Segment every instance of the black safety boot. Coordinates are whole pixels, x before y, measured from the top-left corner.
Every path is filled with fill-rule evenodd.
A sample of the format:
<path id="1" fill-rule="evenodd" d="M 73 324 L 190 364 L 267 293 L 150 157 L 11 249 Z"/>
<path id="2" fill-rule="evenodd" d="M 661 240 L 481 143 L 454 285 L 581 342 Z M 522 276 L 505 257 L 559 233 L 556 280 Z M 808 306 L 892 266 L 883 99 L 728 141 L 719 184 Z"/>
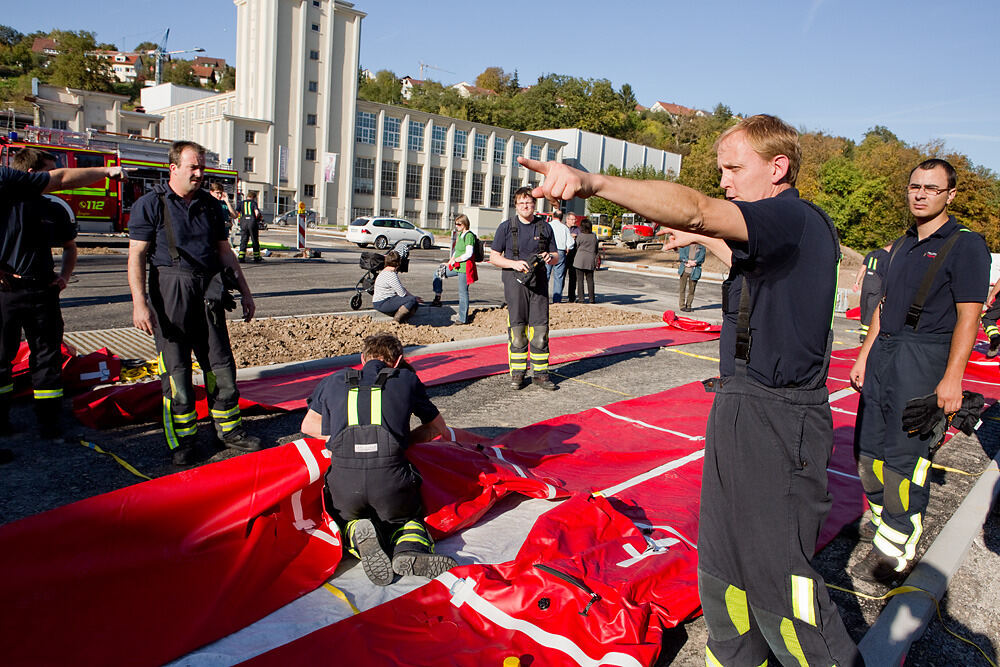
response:
<path id="1" fill-rule="evenodd" d="M 241 427 L 235 429 L 229 433 L 220 438 L 223 445 L 228 448 L 246 452 L 255 452 L 264 449 L 260 439 L 254 436 L 249 436 L 244 429 Z"/>
<path id="2" fill-rule="evenodd" d="M 850 568 L 851 576 L 873 583 L 877 583 L 892 587 L 905 578 L 905 573 L 898 572 L 894 569 L 895 565 L 895 560 L 882 554 L 877 548 L 873 547 L 863 559 Z"/>
<path id="3" fill-rule="evenodd" d="M 415 551 L 406 551 L 394 554 L 391 565 L 393 572 L 402 576 L 415 575 L 432 579 L 458 565 L 453 558 L 445 555 Z"/>
<path id="4" fill-rule="evenodd" d="M 525 373 L 522 371 L 515 371 L 510 373 L 510 385 L 512 389 L 516 390 L 520 390 L 523 386 L 525 377 Z"/>
<path id="5" fill-rule="evenodd" d="M 877 527 L 873 522 L 862 519 L 858 529 L 859 539 L 860 541 L 869 543 L 873 541 L 877 533 Z"/>
<path id="6" fill-rule="evenodd" d="M 534 374 L 532 378 L 532 383 L 536 386 L 549 391 L 554 391 L 558 389 L 557 385 L 551 381 L 548 373 L 540 373 L 538 374 Z"/>
<path id="7" fill-rule="evenodd" d="M 1000 348 L 1000 335 L 995 334 L 989 337 L 989 347 L 985 355 L 987 359 L 996 357 Z"/>
<path id="8" fill-rule="evenodd" d="M 192 437 L 188 437 L 180 440 L 178 447 L 173 450 L 172 457 L 172 463 L 176 466 L 186 466 L 194 464 L 198 458 L 198 453 L 196 443 L 196 438 Z"/>
<path id="9" fill-rule="evenodd" d="M 348 537 L 349 543 L 361 561 L 364 572 L 373 583 L 379 586 L 387 586 L 393 582 L 393 568 L 392 563 L 387 555 L 382 549 L 374 526 L 369 519 L 361 519 L 351 523 L 348 527 Z"/>
<path id="10" fill-rule="evenodd" d="M 433 307 L 440 307 L 442 304 L 441 295 L 439 294 L 435 294 L 435 296 L 430 305 Z"/>
<path id="11" fill-rule="evenodd" d="M 62 400 L 59 398 L 49 398 L 45 399 L 34 399 L 33 406 L 37 418 L 39 435 L 42 439 L 49 440 L 58 441 L 62 440 L 62 428 L 60 419 L 62 410 Z"/>

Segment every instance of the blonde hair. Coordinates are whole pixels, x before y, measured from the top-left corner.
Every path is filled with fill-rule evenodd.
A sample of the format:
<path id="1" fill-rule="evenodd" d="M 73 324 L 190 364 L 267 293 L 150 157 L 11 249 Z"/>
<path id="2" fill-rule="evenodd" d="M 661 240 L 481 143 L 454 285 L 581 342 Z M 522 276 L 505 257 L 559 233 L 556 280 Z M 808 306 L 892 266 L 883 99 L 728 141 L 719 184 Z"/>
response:
<path id="1" fill-rule="evenodd" d="M 470 222 L 468 217 L 464 214 L 459 214 L 455 219 L 454 224 L 462 224 L 466 229 L 470 229 Z"/>
<path id="2" fill-rule="evenodd" d="M 723 132 L 715 144 L 716 151 L 723 140 L 739 132 L 743 132 L 751 148 L 766 162 L 780 155 L 788 157 L 788 170 L 783 180 L 790 185 L 795 186 L 801 162 L 801 149 L 798 132 L 794 128 L 775 116 L 759 114 L 746 118 Z"/>

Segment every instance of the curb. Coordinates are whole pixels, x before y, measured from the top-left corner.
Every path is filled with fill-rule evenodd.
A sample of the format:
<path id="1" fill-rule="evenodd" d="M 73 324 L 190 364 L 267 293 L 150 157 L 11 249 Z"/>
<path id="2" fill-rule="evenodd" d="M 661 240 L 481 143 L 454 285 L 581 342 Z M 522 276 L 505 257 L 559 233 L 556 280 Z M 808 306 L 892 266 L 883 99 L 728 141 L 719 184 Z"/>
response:
<path id="1" fill-rule="evenodd" d="M 868 665 L 901 665 L 914 641 L 920 638 L 935 615 L 936 603 L 943 597 L 950 581 L 964 561 L 972 541 L 985 522 L 993 504 L 1000 494 L 1000 458 L 1000 452 L 990 462 L 976 483 L 906 580 L 904 585 L 913 586 L 928 592 L 933 598 L 921 592 L 902 593 L 893 597 L 859 644 L 859 649 Z"/>

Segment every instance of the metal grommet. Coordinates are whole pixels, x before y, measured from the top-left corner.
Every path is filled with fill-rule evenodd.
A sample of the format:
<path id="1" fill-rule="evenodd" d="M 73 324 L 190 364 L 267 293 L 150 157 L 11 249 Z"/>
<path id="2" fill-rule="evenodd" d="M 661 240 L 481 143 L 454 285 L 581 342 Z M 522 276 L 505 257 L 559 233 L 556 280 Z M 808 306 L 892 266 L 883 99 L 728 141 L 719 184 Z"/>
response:
<path id="1" fill-rule="evenodd" d="M 545 610 L 549 608 L 550 604 L 550 598 L 544 597 L 539 599 L 537 604 L 540 610 Z"/>

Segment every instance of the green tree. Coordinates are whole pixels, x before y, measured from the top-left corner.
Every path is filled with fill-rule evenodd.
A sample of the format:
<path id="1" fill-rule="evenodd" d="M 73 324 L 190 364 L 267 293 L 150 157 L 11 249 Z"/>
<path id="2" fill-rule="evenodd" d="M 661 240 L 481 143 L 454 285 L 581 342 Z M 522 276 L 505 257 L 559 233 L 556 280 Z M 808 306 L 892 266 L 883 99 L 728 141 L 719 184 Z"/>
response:
<path id="1" fill-rule="evenodd" d="M 163 64 L 163 82 L 177 85 L 200 88 L 200 84 L 196 75 L 194 74 L 191 62 L 187 60 L 181 60 L 179 59 Z"/>
<path id="2" fill-rule="evenodd" d="M 150 51 L 154 51 L 159 49 L 159 45 L 153 42 L 149 41 L 143 41 L 136 46 L 133 51 L 137 53 L 147 53 Z"/>
<path id="3" fill-rule="evenodd" d="M 461 97 L 456 89 L 444 86 L 439 82 L 428 80 L 422 85 L 414 87 L 410 98 L 405 105 L 418 110 L 449 116 L 455 118 L 463 119 L 465 113 L 466 101 Z"/>
<path id="4" fill-rule="evenodd" d="M 20 42 L 24 39 L 25 35 L 12 27 L 5 25 L 0 25 L 0 45 L 8 46 L 12 46 Z"/>
<path id="5" fill-rule="evenodd" d="M 499 93 L 506 91 L 509 87 L 512 79 L 511 75 L 506 73 L 501 67 L 496 66 L 492 66 L 486 68 L 483 72 L 478 75 L 475 80 L 475 85 Z"/>
<path id="6" fill-rule="evenodd" d="M 108 61 L 89 54 L 97 48 L 94 33 L 86 31 L 77 32 L 56 30 L 49 34 L 59 45 L 60 53 L 52 61 L 49 68 L 51 74 L 49 80 L 53 85 L 102 92 L 111 92 L 113 88 L 113 77 Z"/>
<path id="7" fill-rule="evenodd" d="M 402 103 L 401 83 L 395 73 L 388 70 L 381 70 L 376 73 L 374 80 L 363 78 L 359 86 L 358 96 L 362 99 L 378 103 L 398 105 Z"/>
<path id="8" fill-rule="evenodd" d="M 215 87 L 217 91 L 224 92 L 234 90 L 236 86 L 236 71 L 234 67 L 226 64 L 221 75 Z"/>
<path id="9" fill-rule="evenodd" d="M 630 84 L 626 83 L 621 86 L 619 95 L 622 103 L 622 108 L 625 113 L 633 113 L 638 103 L 637 99 Z"/>

